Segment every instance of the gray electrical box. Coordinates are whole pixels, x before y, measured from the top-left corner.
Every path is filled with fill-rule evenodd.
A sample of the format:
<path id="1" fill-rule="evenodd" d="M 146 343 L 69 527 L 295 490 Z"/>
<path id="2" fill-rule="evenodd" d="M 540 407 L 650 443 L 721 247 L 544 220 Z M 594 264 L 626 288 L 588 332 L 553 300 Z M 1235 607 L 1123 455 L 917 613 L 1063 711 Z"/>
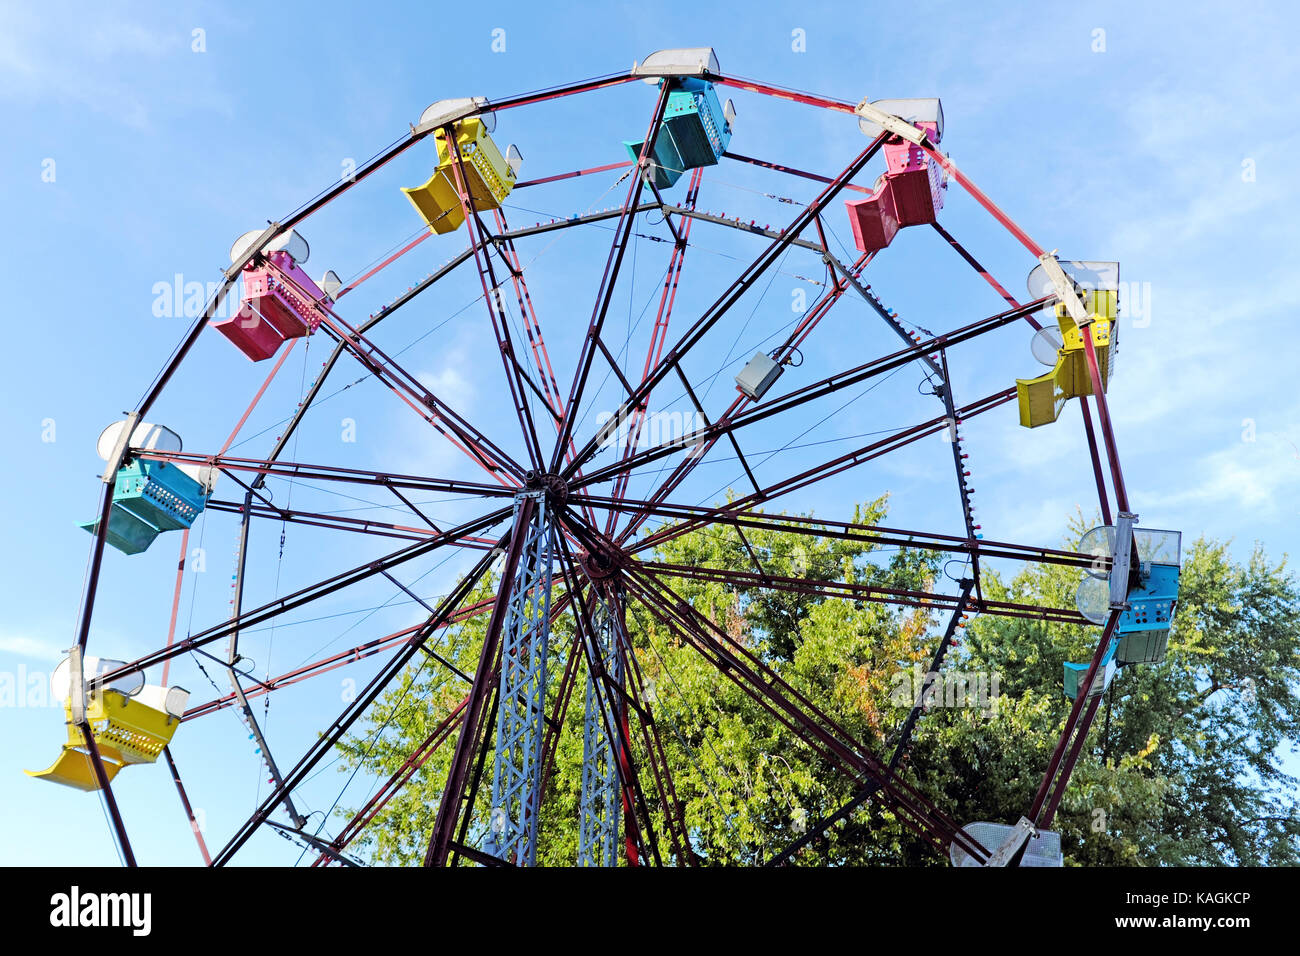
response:
<path id="1" fill-rule="evenodd" d="M 736 378 L 737 387 L 744 394 L 757 402 L 764 394 L 779 377 L 783 368 L 767 355 L 761 352 L 755 354 Z"/>

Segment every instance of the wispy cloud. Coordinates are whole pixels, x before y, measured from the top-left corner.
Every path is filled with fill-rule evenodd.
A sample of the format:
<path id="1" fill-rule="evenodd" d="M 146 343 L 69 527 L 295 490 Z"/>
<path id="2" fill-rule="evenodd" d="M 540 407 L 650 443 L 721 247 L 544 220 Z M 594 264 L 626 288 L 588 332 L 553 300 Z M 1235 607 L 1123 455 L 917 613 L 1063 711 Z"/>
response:
<path id="1" fill-rule="evenodd" d="M 137 129 L 148 126 L 148 110 L 142 98 L 119 78 L 121 73 L 112 66 L 121 57 L 157 58 L 166 52 L 167 39 L 136 25 L 109 20 L 81 30 L 64 32 L 58 23 L 15 5 L 0 9 L 0 98 L 30 103 L 76 103 Z"/>
<path id="2" fill-rule="evenodd" d="M 178 81 L 174 86 L 157 84 L 158 65 L 172 57 L 191 56 L 191 35 L 180 28 L 153 27 L 125 20 L 121 11 L 86 8 L 62 14 L 7 4 L 0 7 L 0 99 L 31 106 L 67 105 L 84 108 L 135 130 L 150 129 L 152 115 L 159 104 L 183 101 L 188 109 L 196 107 L 228 111 L 224 95 L 205 86 L 203 80 Z"/>
<path id="3" fill-rule="evenodd" d="M 48 641 L 25 634 L 0 634 L 0 653 L 10 654 L 22 657 L 46 661 L 56 661 L 64 657 L 64 652 Z"/>
<path id="4" fill-rule="evenodd" d="M 1167 490 L 1141 490 L 1135 493 L 1134 498 L 1137 508 L 1157 511 L 1200 511 L 1211 507 L 1253 512 L 1262 517 L 1277 516 L 1293 509 L 1300 487 L 1300 464 L 1294 441 L 1284 435 L 1256 435 L 1254 441 L 1240 441 L 1199 457 L 1185 468 L 1196 479 Z"/>
<path id="5" fill-rule="evenodd" d="M 435 369 L 416 373 L 417 379 L 441 400 L 457 411 L 462 413 L 471 406 L 475 395 L 474 383 L 463 373 L 467 357 L 462 353 L 448 356 L 448 360 Z"/>

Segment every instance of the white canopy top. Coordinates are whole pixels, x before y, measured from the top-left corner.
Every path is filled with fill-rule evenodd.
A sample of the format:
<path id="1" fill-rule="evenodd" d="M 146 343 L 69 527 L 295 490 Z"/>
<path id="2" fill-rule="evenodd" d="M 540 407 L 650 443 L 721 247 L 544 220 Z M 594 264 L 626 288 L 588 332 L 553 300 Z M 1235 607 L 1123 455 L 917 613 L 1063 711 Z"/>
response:
<path id="1" fill-rule="evenodd" d="M 127 444 L 131 447 L 163 452 L 180 452 L 182 448 L 181 438 L 174 432 L 163 426 L 142 422 L 135 427 Z M 125 419 L 113 423 L 103 430 L 97 442 L 97 452 L 101 459 L 108 461 L 114 450 L 126 424 Z"/>
<path id="2" fill-rule="evenodd" d="M 642 77 L 697 76 L 707 73 L 717 75 L 721 74 L 719 63 L 713 49 L 709 47 L 672 49 L 657 51 L 650 54 L 639 64 L 634 64 L 632 75 Z"/>
<path id="3" fill-rule="evenodd" d="M 1059 264 L 1071 279 L 1086 291 L 1117 290 L 1119 286 L 1119 262 L 1072 260 L 1061 260 Z M 1053 293 L 1055 289 L 1043 265 L 1039 264 L 1029 274 L 1027 284 L 1029 293 L 1034 300 Z"/>
<path id="4" fill-rule="evenodd" d="M 309 247 L 305 239 L 295 230 L 289 230 L 268 242 L 263 248 L 263 252 L 286 251 L 294 262 L 300 265 L 307 261 L 309 254 Z M 240 260 L 251 250 L 257 239 L 265 230 L 259 229 L 247 232 L 239 237 L 231 247 L 230 258 L 232 263 Z"/>
<path id="5" fill-rule="evenodd" d="M 871 105 L 882 111 L 895 115 L 909 123 L 932 122 L 936 124 L 936 141 L 942 139 L 943 131 L 943 113 L 940 98 L 904 98 L 902 99 L 885 99 L 872 101 Z M 873 139 L 882 132 L 881 127 L 865 118 L 859 118 L 859 125 L 862 132 Z"/>
<path id="6" fill-rule="evenodd" d="M 62 703 L 68 699 L 71 686 L 71 671 L 69 658 L 65 658 L 56 668 L 51 677 L 51 685 L 52 695 L 55 701 Z M 87 682 L 126 665 L 123 661 L 87 656 L 83 658 L 83 679 Z M 140 671 L 133 671 L 114 680 L 107 686 L 128 696 L 136 694 L 144 685 L 144 674 Z"/>
<path id="7" fill-rule="evenodd" d="M 421 133 L 447 125 L 447 124 L 485 110 L 490 103 L 483 97 L 464 97 L 440 100 L 433 103 L 424 110 L 416 127 L 416 132 Z M 495 118 L 491 113 L 491 117 L 483 117 L 489 132 L 494 132 Z"/>

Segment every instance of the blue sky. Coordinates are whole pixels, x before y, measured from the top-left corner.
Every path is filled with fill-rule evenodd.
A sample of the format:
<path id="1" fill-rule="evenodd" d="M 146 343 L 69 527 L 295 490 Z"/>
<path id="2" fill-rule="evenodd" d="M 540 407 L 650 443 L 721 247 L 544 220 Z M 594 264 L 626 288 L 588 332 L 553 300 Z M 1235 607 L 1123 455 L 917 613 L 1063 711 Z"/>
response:
<path id="1" fill-rule="evenodd" d="M 679 6 L 607 3 L 553 8 L 504 3 L 479 11 L 411 4 L 282 4 L 243 13 L 219 4 L 140 4 L 114 14 L 92 3 L 0 7 L 0 104 L 7 131 L 0 159 L 7 332 L 0 420 L 10 453 L 0 503 L 7 556 L 0 585 L 0 672 L 46 674 L 72 639 L 90 538 L 75 526 L 95 510 L 98 431 L 136 402 L 187 326 L 186 317 L 156 314 L 157 284 L 216 281 L 234 237 L 290 211 L 405 132 L 431 101 L 456 95 L 502 96 L 622 70 L 656 48 L 712 44 L 725 72 L 847 100 L 940 95 L 947 116 L 943 149 L 1031 235 L 1066 258 L 1117 259 L 1131 288 L 1110 399 L 1132 501 L 1144 524 L 1232 540 L 1239 557 L 1260 540 L 1274 557 L 1293 549 L 1300 523 L 1300 412 L 1293 383 L 1297 202 L 1287 159 L 1300 145 L 1289 94 L 1298 81 L 1292 7 L 1279 4 L 910 5 L 864 8 L 785 2 L 697 8 L 683 30 Z M 1096 507 L 1075 407 L 1055 427 L 1026 431 L 1009 409 L 971 422 L 966 432 L 982 522 L 989 537 L 1056 546 L 1074 509 Z M 0 837 L 0 863 L 114 863 L 115 852 L 94 797 L 22 777 L 52 760 L 63 732 L 59 712 L 29 704 L 0 708 L 0 806 L 14 825 Z M 510 448 L 510 421 L 473 271 L 462 271 L 385 322 L 375 341 Z M 342 362 L 288 458 L 477 480 L 477 474 L 385 391 Z M 501 117 L 497 140 L 520 145 L 525 179 L 622 160 L 621 140 L 643 135 L 654 91 L 638 84 Z M 355 276 L 420 229 L 398 187 L 424 182 L 433 160 L 432 142 L 416 147 L 301 227 L 313 248 L 307 271 Z M 853 390 L 793 421 L 755 430 L 744 444 L 766 479 L 792 473 L 860 436 L 933 416 L 910 369 L 864 395 Z M 1000 311 L 1000 300 L 933 235 L 910 230 L 876 260 L 866 279 L 905 320 L 939 331 Z M 793 497 L 780 506 L 848 518 L 852 502 L 891 493 L 890 524 L 950 532 L 960 524 L 943 445 L 932 441 Z M 519 245 L 560 382 L 568 384 L 611 233 L 594 228 Z M 374 584 L 244 639 L 254 670 L 276 673 L 412 623 L 419 607 Z M 128 659 L 164 643 L 179 543 L 173 533 L 133 559 L 109 551 L 90 651 Z M 268 372 L 207 332 L 151 416 L 181 433 L 189 450 L 216 451 Z M 711 414 L 730 399 L 732 374 L 791 321 L 797 292 L 815 298 L 824 269 L 810 254 L 792 254 L 740 304 L 690 371 Z M 240 723 L 226 712 L 182 727 L 174 752 L 218 846 L 266 787 Z M 732 150 L 833 175 L 866 144 L 850 118 L 732 91 L 739 113 Z M 249 601 L 257 603 L 392 550 L 399 544 L 301 528 L 266 525 L 255 528 Z M 143 862 L 199 861 L 163 768 L 126 771 L 116 789 Z M 707 173 L 699 207 L 777 225 L 799 208 L 762 194 L 808 201 L 813 185 L 729 162 Z M 266 721 L 279 761 L 291 764 L 340 706 L 347 676 L 365 683 L 374 661 L 277 694 Z M 863 304 L 845 300 L 808 343 L 806 368 L 787 370 L 783 390 L 894 347 Z M 1024 326 L 1002 331 L 952 357 L 957 399 L 969 401 L 1037 373 Z M 183 592 L 180 631 L 221 620 L 235 543 L 232 516 L 208 514 L 190 536 L 208 564 Z M 695 235 L 677 315 L 698 314 L 762 246 L 718 227 Z M 941 221 L 1018 296 L 1033 261 L 954 185 Z M 644 237 L 635 243 L 610 321 L 642 355 L 668 247 Z M 234 454 L 263 454 L 327 352 L 324 341 L 295 350 L 240 436 Z M 513 225 L 617 205 L 625 189 L 618 172 L 515 193 L 505 207 Z M 341 301 L 340 314 L 359 322 L 463 248 L 465 231 L 429 240 Z M 400 512 L 362 492 L 278 487 L 298 507 L 401 522 Z M 673 500 L 713 501 L 745 479 L 720 453 Z M 403 579 L 427 597 L 442 592 L 469 558 L 460 553 L 408 569 Z M 247 862 L 292 863 L 299 850 L 265 833 L 249 844 Z M 327 812 L 344 782 L 329 768 L 303 794 L 308 809 Z M 196 664 L 178 661 L 172 677 L 204 701 L 216 693 Z M 429 500 L 437 520 L 471 517 L 475 501 Z M 589 394 L 592 414 L 618 403 L 612 378 Z M 827 220 L 843 253 L 852 237 L 838 202 Z M 343 807 L 365 799 L 365 780 L 343 794 Z"/>

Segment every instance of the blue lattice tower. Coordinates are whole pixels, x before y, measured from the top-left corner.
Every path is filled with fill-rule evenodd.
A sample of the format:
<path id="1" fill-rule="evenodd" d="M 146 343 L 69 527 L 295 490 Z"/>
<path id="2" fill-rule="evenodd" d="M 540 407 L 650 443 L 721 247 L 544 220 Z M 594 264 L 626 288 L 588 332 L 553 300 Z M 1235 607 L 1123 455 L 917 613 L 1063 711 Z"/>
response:
<path id="1" fill-rule="evenodd" d="M 515 531 L 526 535 L 502 628 L 501 661 L 493 781 L 487 852 L 515 865 L 530 866 L 535 863 L 549 635 L 550 602 L 552 578 L 552 531 L 543 490 L 523 492 L 516 498 L 515 513 L 517 519 L 523 498 L 535 498 L 535 510 L 530 524 Z"/>
<path id="2" fill-rule="evenodd" d="M 603 597 L 594 602 L 591 625 L 591 659 L 604 669 L 607 679 L 603 688 L 601 678 L 593 667 L 589 667 L 586 680 L 584 721 L 584 743 L 579 810 L 580 815 L 578 865 L 583 866 L 617 866 L 620 802 L 618 757 L 619 753 L 618 722 L 619 710 L 609 688 L 622 686 L 622 664 L 620 652 L 619 617 L 616 606 Z"/>

